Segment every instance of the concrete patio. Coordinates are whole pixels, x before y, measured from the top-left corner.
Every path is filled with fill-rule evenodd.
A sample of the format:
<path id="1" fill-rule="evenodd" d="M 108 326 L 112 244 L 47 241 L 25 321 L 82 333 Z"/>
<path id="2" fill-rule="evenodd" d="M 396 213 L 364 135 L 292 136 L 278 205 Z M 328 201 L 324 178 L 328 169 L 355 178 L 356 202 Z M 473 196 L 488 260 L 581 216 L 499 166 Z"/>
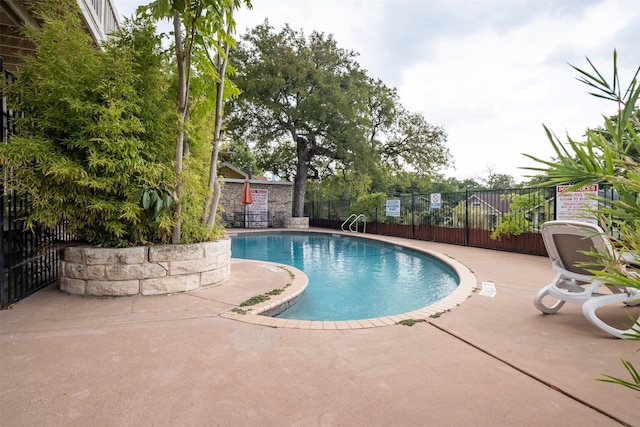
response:
<path id="1" fill-rule="evenodd" d="M 173 295 L 100 299 L 63 294 L 53 285 L 0 312 L 0 424 L 6 426 L 399 426 L 640 426 L 640 394 L 617 385 L 596 381 L 603 373 L 628 378 L 620 359 L 629 360 L 640 368 L 640 342 L 614 339 L 588 323 L 577 306 L 567 304 L 557 315 L 541 315 L 531 303 L 537 290 L 551 280 L 554 274 L 547 258 L 412 240 L 411 244 L 439 252 L 461 262 L 475 274 L 478 282 L 493 281 L 498 289 L 494 298 L 473 293 L 469 299 L 438 317 L 411 326 L 391 325 L 371 328 L 322 330 L 268 327 L 221 317 L 245 299 L 283 286 L 291 279 L 286 272 L 269 272 L 250 261 L 234 260 L 231 280 L 217 287 Z M 640 314 L 640 307 L 619 307 L 606 314 L 621 321 Z M 403 239 L 387 238 L 399 244 Z"/>

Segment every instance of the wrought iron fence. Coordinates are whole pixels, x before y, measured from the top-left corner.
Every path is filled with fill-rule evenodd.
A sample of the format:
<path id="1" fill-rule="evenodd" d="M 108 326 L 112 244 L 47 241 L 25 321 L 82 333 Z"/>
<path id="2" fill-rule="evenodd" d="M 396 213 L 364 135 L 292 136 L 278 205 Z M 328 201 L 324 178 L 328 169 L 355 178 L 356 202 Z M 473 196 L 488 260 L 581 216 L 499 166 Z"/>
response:
<path id="1" fill-rule="evenodd" d="M 6 183 L 10 176 L 11 171 L 0 165 L 0 268 L 2 272 L 0 279 L 0 308 L 4 308 L 57 280 L 59 275 L 60 262 L 59 243 L 73 239 L 65 231 L 64 225 L 60 225 L 54 229 L 37 228 L 30 230 L 25 227 L 25 217 L 29 214 L 30 206 L 28 198 L 6 188 Z M 2 124 L 2 144 L 8 144 L 16 131 L 15 122 L 18 113 L 12 109 L 3 89 L 1 94 Z M 3 68 L 0 56 L 0 67 L 6 87 L 16 81 L 15 76 Z"/>
<path id="2" fill-rule="evenodd" d="M 434 199 L 432 194 L 409 194 L 390 196 L 386 199 L 399 200 L 400 210 L 398 216 L 387 216 L 384 207 L 380 206 L 372 212 L 367 212 L 366 232 L 408 238 L 545 256 L 546 252 L 539 230 L 542 223 L 556 218 L 556 187 L 539 187 L 495 190 L 469 190 L 462 192 L 438 194 Z M 310 225 L 338 229 L 351 213 L 362 213 L 349 211 L 354 200 L 340 200 L 336 201 L 315 201 L 307 203 L 305 207 L 305 215 L 309 216 Z M 512 226 L 520 231 L 518 235 L 499 236 L 494 233 L 499 224 L 507 219 Z M 601 188 L 600 196 L 611 198 L 615 195 L 607 188 Z"/>

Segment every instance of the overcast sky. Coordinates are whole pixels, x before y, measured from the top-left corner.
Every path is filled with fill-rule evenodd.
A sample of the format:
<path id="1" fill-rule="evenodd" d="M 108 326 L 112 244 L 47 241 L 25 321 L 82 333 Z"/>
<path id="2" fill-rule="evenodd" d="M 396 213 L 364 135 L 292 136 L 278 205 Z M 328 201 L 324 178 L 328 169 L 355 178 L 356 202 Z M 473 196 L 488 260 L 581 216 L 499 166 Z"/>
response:
<path id="1" fill-rule="evenodd" d="M 586 128 L 603 124 L 602 116 L 615 114 L 615 104 L 588 95 L 586 86 L 576 80 L 577 74 L 568 64 L 588 68 L 587 56 L 607 78 L 611 75 L 613 51 L 617 50 L 621 84 L 626 87 L 640 63 L 640 8 L 636 0 L 253 0 L 253 9 L 240 11 L 236 17 L 238 35 L 268 19 L 277 31 L 285 24 L 308 35 L 313 31 L 333 34 L 339 46 L 359 53 L 358 61 L 371 77 L 379 78 L 388 86 L 397 88 L 401 102 L 406 109 L 422 113 L 428 122 L 443 127 L 448 135 L 447 145 L 454 157 L 455 169 L 447 169 L 443 174 L 461 179 L 486 177 L 489 172 L 511 174 L 518 182 L 531 173 L 518 168 L 534 164 L 521 154 L 530 154 L 547 159 L 553 154 L 542 125 L 547 125 L 565 141 L 566 134 L 579 139 Z M 114 0 L 120 16 L 130 16 L 138 5 L 150 3 L 146 0 Z"/>

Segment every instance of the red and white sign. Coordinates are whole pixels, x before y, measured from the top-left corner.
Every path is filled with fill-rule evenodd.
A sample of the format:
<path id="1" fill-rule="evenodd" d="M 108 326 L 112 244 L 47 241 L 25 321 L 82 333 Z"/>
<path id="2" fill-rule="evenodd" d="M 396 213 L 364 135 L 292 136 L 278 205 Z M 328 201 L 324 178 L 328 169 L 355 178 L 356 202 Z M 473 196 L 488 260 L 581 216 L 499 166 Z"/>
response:
<path id="1" fill-rule="evenodd" d="M 568 185 L 560 185 L 556 187 L 556 198 L 557 202 L 556 207 L 557 208 L 556 215 L 556 220 L 578 220 L 597 224 L 597 218 L 588 210 L 596 210 L 598 207 L 598 202 L 595 198 L 598 194 L 598 184 L 592 184 L 570 191 L 565 190 L 571 187 Z"/>
<path id="2" fill-rule="evenodd" d="M 264 189 L 251 189 L 251 192 L 253 203 L 247 206 L 247 215 L 248 219 L 247 224 L 247 228 L 266 228 L 268 225 L 268 190 Z"/>
<path id="3" fill-rule="evenodd" d="M 430 196 L 430 208 L 435 209 L 441 208 L 442 204 L 441 197 L 441 193 L 432 193 Z"/>

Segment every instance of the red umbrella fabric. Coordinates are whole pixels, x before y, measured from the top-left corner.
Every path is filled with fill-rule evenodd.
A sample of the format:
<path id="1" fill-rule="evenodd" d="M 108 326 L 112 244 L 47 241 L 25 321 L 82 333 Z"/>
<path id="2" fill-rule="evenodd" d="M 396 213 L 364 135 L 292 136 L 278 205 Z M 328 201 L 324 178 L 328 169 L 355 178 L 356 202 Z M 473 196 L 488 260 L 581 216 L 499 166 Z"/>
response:
<path id="1" fill-rule="evenodd" d="M 245 179 L 243 191 L 242 196 L 242 203 L 245 204 L 252 204 L 253 202 L 250 185 L 248 180 L 246 179 Z"/>

